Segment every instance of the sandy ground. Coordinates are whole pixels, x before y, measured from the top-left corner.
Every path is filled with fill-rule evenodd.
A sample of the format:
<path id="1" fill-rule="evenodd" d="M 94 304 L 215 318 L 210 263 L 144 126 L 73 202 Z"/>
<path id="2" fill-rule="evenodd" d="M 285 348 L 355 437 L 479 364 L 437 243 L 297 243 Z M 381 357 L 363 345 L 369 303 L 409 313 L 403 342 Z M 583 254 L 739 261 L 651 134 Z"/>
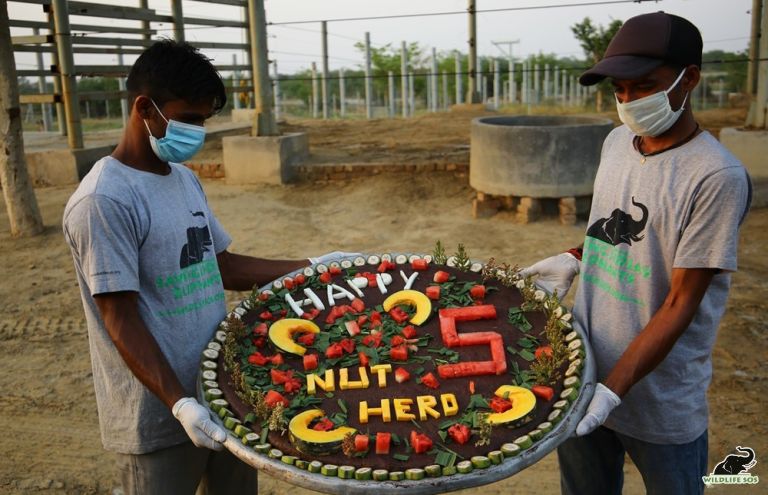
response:
<path id="1" fill-rule="evenodd" d="M 103 451 L 99 439 L 85 325 L 70 255 L 61 235 L 60 222 L 63 206 L 75 187 L 37 189 L 37 196 L 47 228 L 44 235 L 30 239 L 10 239 L 7 216 L 0 210 L 0 275 L 0 358 L 7 369 L 0 401 L 0 493 L 109 494 L 116 488 L 112 455 Z M 470 202 L 473 193 L 464 177 L 448 173 L 407 175 L 385 174 L 360 180 L 323 185 L 305 184 L 283 187 L 252 187 L 228 186 L 219 181 L 204 181 L 212 207 L 234 238 L 233 251 L 267 257 L 302 257 L 338 249 L 357 251 L 429 251 L 438 238 L 451 247 L 462 241 L 474 258 L 482 260 L 492 257 L 524 265 L 580 242 L 586 225 L 561 226 L 553 218 L 527 226 L 515 223 L 513 214 L 503 212 L 489 219 L 472 220 Z M 768 284 L 768 259 L 763 255 L 768 239 L 768 210 L 753 210 L 741 232 L 740 271 L 735 275 L 728 310 L 720 328 L 714 355 L 714 380 L 711 388 L 710 469 L 737 445 L 753 447 L 759 460 L 752 474 L 766 475 L 762 460 L 768 451 L 768 430 L 764 415 L 768 385 L 768 325 L 763 318 Z M 333 122 L 326 125 L 307 121 L 291 123 L 291 128 L 308 130 L 313 148 L 313 161 L 318 163 L 404 160 L 408 163 L 434 159 L 435 153 L 444 153 L 457 162 L 468 162 L 468 120 L 471 116 L 443 115 L 413 121 Z M 512 478 L 487 486 L 487 493 L 559 493 L 556 456 L 552 455 Z M 260 494 L 308 493 L 265 475 L 260 478 Z M 625 494 L 643 493 L 642 482 L 633 465 L 627 463 Z M 707 491 L 713 493 L 765 493 L 766 478 L 758 487 L 721 487 Z M 743 117 L 719 114 L 710 127 L 714 130 Z M 243 296 L 235 293 L 229 295 L 230 305 Z"/>

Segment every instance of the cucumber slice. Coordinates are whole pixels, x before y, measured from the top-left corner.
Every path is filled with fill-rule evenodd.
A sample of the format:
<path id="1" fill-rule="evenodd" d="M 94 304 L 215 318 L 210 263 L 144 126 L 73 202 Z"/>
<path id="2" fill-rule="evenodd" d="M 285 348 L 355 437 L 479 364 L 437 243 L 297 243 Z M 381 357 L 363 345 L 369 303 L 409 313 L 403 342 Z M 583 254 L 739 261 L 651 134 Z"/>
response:
<path id="1" fill-rule="evenodd" d="M 544 422 L 539 425 L 538 425 L 537 429 L 541 430 L 544 434 L 545 434 L 551 431 L 553 427 L 552 423 L 548 422 Z"/>
<path id="2" fill-rule="evenodd" d="M 212 350 L 214 349 L 205 349 L 203 352 L 203 356 L 210 360 L 215 360 L 217 359 L 219 354 L 218 351 Z"/>
<path id="3" fill-rule="evenodd" d="M 430 465 L 425 467 L 424 470 L 425 471 L 427 476 L 432 478 L 439 477 L 442 475 L 442 468 L 440 465 L 434 464 L 435 465 Z"/>
<path id="4" fill-rule="evenodd" d="M 233 414 L 228 408 L 224 407 L 223 407 L 219 409 L 218 414 L 219 418 L 224 419 L 228 417 L 233 416 Z"/>
<path id="5" fill-rule="evenodd" d="M 568 405 L 568 401 L 566 400 L 559 400 L 553 404 L 553 408 L 556 409 L 565 409 Z"/>
<path id="6" fill-rule="evenodd" d="M 216 399 L 212 401 L 209 404 L 212 410 L 217 414 L 222 407 L 224 408 L 228 407 L 229 403 L 224 399 Z"/>
<path id="7" fill-rule="evenodd" d="M 380 263 L 380 259 L 379 256 L 375 255 L 370 255 L 367 260 L 367 263 L 370 265 L 377 265 Z"/>
<path id="8" fill-rule="evenodd" d="M 223 398 L 223 393 L 220 389 L 216 388 L 213 388 L 206 390 L 204 394 L 205 400 L 210 403 L 212 401 L 216 399 L 220 399 Z"/>
<path id="9" fill-rule="evenodd" d="M 506 457 L 512 457 L 516 456 L 521 452 L 521 448 L 517 444 L 511 443 L 506 443 L 501 446 L 501 450 L 502 454 Z"/>
<path id="10" fill-rule="evenodd" d="M 328 267 L 324 264 L 319 264 L 315 266 L 315 268 L 316 272 L 320 274 L 324 273 L 328 271 Z"/>
<path id="11" fill-rule="evenodd" d="M 405 475 L 406 479 L 415 481 L 420 480 L 425 478 L 426 474 L 425 470 L 420 468 L 412 468 L 405 471 Z"/>
<path id="12" fill-rule="evenodd" d="M 406 255 L 400 254 L 395 257 L 395 263 L 399 265 L 404 264 L 408 262 L 408 258 Z"/>
<path id="13" fill-rule="evenodd" d="M 235 424 L 234 432 L 238 437 L 243 438 L 248 434 L 254 432 L 251 429 L 241 424 L 237 424 L 236 426 Z"/>
<path id="14" fill-rule="evenodd" d="M 352 262 L 349 260 L 342 260 L 340 264 L 341 268 L 344 269 L 348 269 L 352 267 Z"/>
<path id="15" fill-rule="evenodd" d="M 579 371 L 582 369 L 583 365 L 583 361 L 581 358 L 577 358 L 572 360 L 571 361 L 570 367 L 576 367 Z"/>
<path id="16" fill-rule="evenodd" d="M 218 386 L 218 382 L 214 380 L 206 380 L 202 383 L 204 390 L 220 388 Z"/>
<path id="17" fill-rule="evenodd" d="M 564 387 L 566 387 L 576 389 L 580 388 L 581 383 L 578 376 L 570 376 L 565 379 L 563 383 Z"/>
<path id="18" fill-rule="evenodd" d="M 217 379 L 217 375 L 216 371 L 210 370 L 206 370 L 202 372 L 202 376 L 203 380 L 208 381 L 214 381 Z"/>
<path id="19" fill-rule="evenodd" d="M 433 259 L 432 255 L 427 254 L 423 256 L 423 258 L 427 263 L 431 263 Z"/>
<path id="20" fill-rule="evenodd" d="M 528 448 L 532 446 L 533 445 L 533 441 L 531 437 L 527 435 L 523 435 L 515 440 L 514 441 L 513 443 L 517 445 L 523 450 Z"/>
<path id="21" fill-rule="evenodd" d="M 278 449 L 273 449 L 269 450 L 268 455 L 270 458 L 277 459 L 281 459 L 284 455 L 282 451 Z"/>
<path id="22" fill-rule="evenodd" d="M 233 416 L 228 416 L 224 421 L 224 426 L 228 429 L 233 431 L 236 426 L 241 424 L 241 421 Z"/>
<path id="23" fill-rule="evenodd" d="M 295 461 L 298 460 L 297 457 L 289 455 L 284 455 L 281 457 L 281 461 L 285 464 L 292 465 L 294 465 Z"/>
<path id="24" fill-rule="evenodd" d="M 576 331 L 572 331 L 565 336 L 565 340 L 568 344 L 569 343 L 574 340 L 578 337 L 578 333 Z"/>
<path id="25" fill-rule="evenodd" d="M 482 269 L 483 265 L 480 263 L 473 263 L 470 267 L 470 271 L 476 273 L 480 272 Z"/>
<path id="26" fill-rule="evenodd" d="M 207 346 L 208 349 L 210 349 L 220 352 L 222 348 L 220 344 L 218 342 L 214 341 L 210 341 Z"/>
<path id="27" fill-rule="evenodd" d="M 309 463 L 308 461 L 297 459 L 294 464 L 295 466 L 296 467 L 303 470 L 307 470 Z"/>
<path id="28" fill-rule="evenodd" d="M 262 443 L 264 444 L 258 444 L 254 446 L 254 450 L 259 453 L 262 454 L 268 454 L 271 449 L 271 444 L 267 443 Z"/>
<path id="29" fill-rule="evenodd" d="M 321 469 L 321 474 L 322 474 L 326 476 L 336 477 L 338 473 L 338 466 L 330 464 L 325 464 Z"/>
<path id="30" fill-rule="evenodd" d="M 260 440 L 260 435 L 255 433 L 251 432 L 242 437 L 242 443 L 247 446 L 253 446 L 257 444 Z"/>
<path id="31" fill-rule="evenodd" d="M 504 457 L 500 450 L 495 450 L 497 451 L 493 451 L 489 452 L 487 456 L 494 465 L 502 464 Z"/>
<path id="32" fill-rule="evenodd" d="M 366 259 L 362 256 L 357 256 L 353 261 L 353 265 L 359 267 L 364 266 L 366 262 Z"/>
<path id="33" fill-rule="evenodd" d="M 353 466 L 349 466 L 345 465 L 338 468 L 337 476 L 341 479 L 349 479 L 353 478 L 355 473 L 355 469 Z"/>
<path id="34" fill-rule="evenodd" d="M 312 473 L 321 473 L 321 471 L 323 467 L 323 463 L 320 461 L 315 460 L 315 461 L 310 462 L 308 466 L 308 471 Z"/>
<path id="35" fill-rule="evenodd" d="M 565 375 L 568 379 L 568 377 L 577 376 L 581 373 L 578 367 L 572 364 L 571 364 L 566 371 Z"/>
<path id="36" fill-rule="evenodd" d="M 310 277 L 314 275 L 315 272 L 313 268 L 309 267 L 306 267 L 303 272 L 303 273 L 306 277 Z"/>
<path id="37" fill-rule="evenodd" d="M 226 340 L 226 332 L 222 330 L 220 330 L 216 332 L 215 337 L 216 341 L 221 344 L 224 344 Z"/>
<path id="38" fill-rule="evenodd" d="M 377 470 L 373 470 L 372 475 L 373 480 L 378 481 L 385 481 L 389 479 L 389 473 L 387 470 L 383 469 L 375 469 Z"/>
<path id="39" fill-rule="evenodd" d="M 543 436 L 544 432 L 538 429 L 534 429 L 528 433 L 532 440 L 536 441 L 540 440 Z"/>
<path id="40" fill-rule="evenodd" d="M 468 460 L 464 460 L 456 464 L 457 471 L 462 474 L 466 474 L 471 472 L 473 470 L 473 466 L 472 462 Z"/>
<path id="41" fill-rule="evenodd" d="M 202 362 L 201 367 L 205 370 L 210 370 L 214 371 L 218 368 L 216 362 L 208 360 L 206 360 Z"/>
<path id="42" fill-rule="evenodd" d="M 457 469 L 455 465 L 451 466 L 446 466 L 442 468 L 442 476 L 451 476 L 456 474 L 457 473 Z"/>
<path id="43" fill-rule="evenodd" d="M 368 467 L 363 467 L 357 469 L 354 474 L 354 478 L 357 480 L 371 480 L 372 478 L 372 469 Z"/>
<path id="44" fill-rule="evenodd" d="M 554 409 L 549 415 L 547 419 L 553 424 L 557 424 L 562 419 L 563 411 L 562 409 Z"/>
<path id="45" fill-rule="evenodd" d="M 578 390 L 574 388 L 570 387 L 563 390 L 560 395 L 561 399 L 567 400 L 570 402 L 574 401 L 577 398 L 578 394 Z"/>
<path id="46" fill-rule="evenodd" d="M 390 472 L 389 475 L 389 480 L 392 481 L 403 481 L 405 478 L 405 473 L 401 471 L 396 471 L 394 472 Z"/>
<path id="47" fill-rule="evenodd" d="M 391 262 L 392 260 L 392 255 L 387 253 L 381 255 L 381 260 Z"/>

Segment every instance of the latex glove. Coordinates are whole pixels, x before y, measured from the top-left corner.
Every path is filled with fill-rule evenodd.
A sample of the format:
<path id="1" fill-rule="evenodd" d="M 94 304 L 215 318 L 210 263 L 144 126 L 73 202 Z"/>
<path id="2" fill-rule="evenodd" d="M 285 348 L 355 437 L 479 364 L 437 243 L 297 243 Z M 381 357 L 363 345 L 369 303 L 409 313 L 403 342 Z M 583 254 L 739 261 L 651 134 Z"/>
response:
<path id="1" fill-rule="evenodd" d="M 542 260 L 522 270 L 519 274 L 523 277 L 536 276 L 535 284 L 542 289 L 552 294 L 556 290 L 560 300 L 564 299 L 575 277 L 580 271 L 581 262 L 576 257 L 569 253 L 562 253 Z"/>
<path id="2" fill-rule="evenodd" d="M 576 431 L 576 436 L 582 436 L 590 433 L 605 422 L 611 411 L 621 404 L 621 399 L 610 389 L 601 383 L 598 383 L 593 396 L 587 409 L 587 413 L 582 419 L 577 426 Z"/>
<path id="3" fill-rule="evenodd" d="M 326 264 L 340 259 L 357 257 L 363 255 L 360 253 L 347 252 L 337 251 L 327 253 L 317 257 L 309 257 L 308 260 L 311 264 L 320 264 L 318 263 Z"/>
<path id="4" fill-rule="evenodd" d="M 227 435 L 225 430 L 211 420 L 209 412 L 205 407 L 198 403 L 196 399 L 191 397 L 187 397 L 178 400 L 172 408 L 172 412 L 182 425 L 195 446 L 208 448 L 214 450 L 222 450 L 224 441 Z"/>

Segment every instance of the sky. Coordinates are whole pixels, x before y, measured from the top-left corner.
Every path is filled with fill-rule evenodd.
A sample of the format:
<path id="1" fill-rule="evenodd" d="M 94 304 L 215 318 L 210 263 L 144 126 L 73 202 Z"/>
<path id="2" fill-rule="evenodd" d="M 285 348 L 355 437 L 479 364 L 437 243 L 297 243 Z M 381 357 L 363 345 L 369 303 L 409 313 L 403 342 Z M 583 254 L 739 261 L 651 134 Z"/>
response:
<path id="1" fill-rule="evenodd" d="M 398 49 L 402 41 L 417 42 L 430 53 L 433 46 L 441 53 L 454 50 L 467 51 L 468 25 L 467 14 L 391 19 L 343 21 L 337 19 L 357 17 L 444 12 L 466 12 L 468 0 L 265 0 L 267 20 L 275 24 L 268 27 L 270 59 L 276 60 L 281 74 L 290 74 L 309 68 L 312 62 L 321 65 L 321 22 L 279 25 L 287 22 L 328 20 L 329 66 L 333 69 L 343 68 L 358 69 L 363 62 L 363 54 L 353 46 L 369 32 L 373 46 L 390 44 Z M 528 7 L 540 7 L 535 9 L 477 14 L 478 55 L 506 57 L 508 48 L 494 45 L 494 41 L 517 41 L 512 47 L 515 59 L 538 53 L 551 53 L 559 56 L 583 58 L 583 52 L 569 28 L 588 16 L 597 24 L 606 26 L 614 19 L 625 20 L 635 15 L 662 10 L 687 18 L 700 28 L 704 41 L 704 50 L 742 51 L 748 47 L 751 0 L 666 0 L 596 5 L 576 5 L 601 2 L 599 0 L 476 0 L 477 10 Z M 184 0 L 184 16 L 236 20 L 241 19 L 241 8 Z M 187 41 L 242 41 L 242 30 L 230 28 L 206 28 L 190 26 L 186 33 Z M 8 5 L 10 19 L 45 20 L 40 6 L 10 1 Z M 243 63 L 243 53 L 229 50 L 202 50 L 216 62 L 231 65 L 234 56 Z M 70 22 L 122 26 L 138 26 L 138 22 L 72 16 Z M 76 55 L 76 64 L 90 65 L 116 63 L 116 56 Z M 35 61 L 33 54 L 17 53 L 17 69 L 34 69 Z M 170 14 L 170 0 L 149 0 L 149 6 L 161 14 Z M 138 6 L 138 0 L 90 0 L 96 3 Z M 172 36 L 172 25 L 153 23 L 152 27 L 159 30 L 158 35 Z M 32 34 L 28 29 L 12 28 L 12 35 Z M 126 57 L 126 63 L 131 63 L 136 57 Z"/>

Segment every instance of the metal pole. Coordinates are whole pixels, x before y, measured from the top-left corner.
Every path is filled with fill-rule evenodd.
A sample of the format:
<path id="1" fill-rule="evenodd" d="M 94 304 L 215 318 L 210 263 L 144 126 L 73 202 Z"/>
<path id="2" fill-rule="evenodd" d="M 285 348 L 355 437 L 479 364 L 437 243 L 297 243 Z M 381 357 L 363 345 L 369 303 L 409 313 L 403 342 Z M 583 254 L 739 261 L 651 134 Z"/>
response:
<path id="1" fill-rule="evenodd" d="M 455 53 L 455 98 L 457 106 L 463 102 L 463 79 L 461 57 L 460 53 L 457 50 Z"/>
<path id="2" fill-rule="evenodd" d="M 44 131 L 49 132 L 52 126 L 51 121 L 50 108 L 48 104 L 44 103 L 40 105 L 42 123 Z M 41 75 L 38 79 L 38 89 L 40 94 L 45 94 L 47 91 L 45 77 Z M 42 52 L 36 52 L 37 70 L 44 70 L 43 56 Z M 39 28 L 33 28 L 33 35 L 39 35 Z"/>
<path id="3" fill-rule="evenodd" d="M 339 93 L 340 117 L 344 119 L 346 111 L 345 98 L 345 87 L 344 70 L 339 68 Z M 366 105 L 368 109 L 369 107 L 368 102 L 366 97 Z M 368 96 L 368 92 L 366 92 L 366 96 Z"/>
<path id="4" fill-rule="evenodd" d="M 406 42 L 402 40 L 401 47 L 401 88 L 402 110 L 402 117 L 408 117 L 408 104 L 409 94 L 408 75 L 407 70 L 408 64 L 407 55 L 408 57 Z"/>
<path id="5" fill-rule="evenodd" d="M 185 41 L 184 30 L 184 26 L 182 4 L 182 0 L 171 0 L 171 7 L 172 13 L 174 34 L 174 38 L 177 42 L 181 42 Z"/>
<path id="6" fill-rule="evenodd" d="M 327 21 L 321 21 L 322 41 L 322 77 L 321 81 L 322 95 L 322 109 L 323 119 L 327 119 L 329 116 L 329 93 L 328 89 L 329 79 L 328 48 L 328 44 Z"/>
<path id="7" fill-rule="evenodd" d="M 429 112 L 432 112 L 432 105 L 433 99 L 432 95 L 431 76 L 430 72 L 425 75 L 426 103 L 425 109 Z"/>
<path id="8" fill-rule="evenodd" d="M 494 78 L 493 82 L 494 100 L 494 109 L 498 110 L 500 103 L 500 90 L 501 86 L 500 81 L 501 78 L 500 73 L 500 69 L 498 60 L 494 60 Z"/>
<path id="9" fill-rule="evenodd" d="M 312 114 L 313 118 L 318 118 L 319 114 L 319 103 L 318 78 L 316 64 L 315 62 L 312 62 L 311 68 L 312 86 Z"/>
<path id="10" fill-rule="evenodd" d="M 559 95 L 559 67 L 555 66 L 554 68 L 553 75 L 553 89 L 552 96 L 555 103 L 556 103 Z"/>
<path id="11" fill-rule="evenodd" d="M 275 111 L 274 113 L 276 121 L 280 119 L 281 111 L 281 95 L 279 78 L 278 65 L 277 59 L 273 61 L 274 77 L 274 107 Z"/>
<path id="12" fill-rule="evenodd" d="M 370 32 L 365 32 L 365 48 L 366 52 L 365 71 L 365 92 L 366 114 L 366 118 L 370 119 L 373 118 L 373 113 L 372 100 L 373 96 L 372 79 L 371 56 L 371 51 Z"/>
<path id="13" fill-rule="evenodd" d="M 253 62 L 253 75 L 255 112 L 252 132 L 252 136 L 272 136 L 278 134 L 277 127 L 272 108 L 272 92 L 269 74 L 269 69 L 266 24 L 266 17 L 264 7 L 264 0 L 248 0 L 249 10 L 249 25 L 251 44 L 251 58 Z"/>
<path id="14" fill-rule="evenodd" d="M 514 61 L 511 61 L 509 70 L 510 74 L 510 103 L 515 104 L 518 102 L 517 96 L 517 86 L 515 70 L 515 65 Z"/>
<path id="15" fill-rule="evenodd" d="M 544 73 L 544 100 L 549 100 L 550 96 L 550 68 L 549 64 L 545 64 Z"/>
<path id="16" fill-rule="evenodd" d="M 444 71 L 442 73 L 442 92 L 443 110 L 447 110 L 449 108 L 448 91 L 448 74 Z"/>
<path id="17" fill-rule="evenodd" d="M 396 109 L 395 100 L 395 90 L 394 75 L 392 71 L 388 71 L 388 95 L 389 99 L 388 106 L 388 114 L 390 118 L 395 116 Z"/>
<path id="18" fill-rule="evenodd" d="M 123 96 L 120 100 L 121 116 L 123 128 L 127 123 L 129 112 L 128 102 L 127 97 Z M 120 91 L 123 92 L 127 90 L 126 83 L 126 78 L 122 77 L 118 77 L 118 86 Z M 124 59 L 123 54 L 119 45 L 117 55 L 118 65 L 123 66 L 124 64 Z"/>
<path id="19" fill-rule="evenodd" d="M 414 76 L 413 72 L 409 72 L 408 77 L 409 111 L 409 115 L 415 115 L 415 101 L 414 80 Z"/>
<path id="20" fill-rule="evenodd" d="M 436 50 L 434 46 L 432 49 L 432 73 L 431 78 L 432 86 L 432 111 L 435 112 L 439 109 L 438 84 L 438 64 Z"/>
<path id="21" fill-rule="evenodd" d="M 83 139 L 78 94 L 77 96 L 76 77 L 74 73 L 74 63 L 69 22 L 69 15 L 67 9 L 67 0 L 52 0 L 51 5 L 53 12 L 55 27 L 55 37 L 58 54 L 62 88 L 62 95 L 66 116 L 66 123 L 68 139 L 68 144 L 71 149 L 83 148 Z"/>
<path id="22" fill-rule="evenodd" d="M 534 86 L 533 93 L 534 91 L 533 100 L 534 104 L 539 104 L 540 100 L 541 90 L 541 76 L 540 71 L 539 64 L 534 64 Z"/>
<path id="23" fill-rule="evenodd" d="M 561 85 L 560 104 L 565 106 L 567 102 L 567 83 L 568 73 L 564 68 L 561 77 Z"/>
<path id="24" fill-rule="evenodd" d="M 522 63 L 522 71 L 521 78 L 522 76 L 521 85 L 521 103 L 525 106 L 528 102 L 528 61 Z"/>
<path id="25" fill-rule="evenodd" d="M 468 0 L 469 26 L 469 79 L 467 99 L 467 103 L 478 103 L 480 99 L 477 86 L 477 51 L 476 46 L 477 42 L 476 35 L 476 4 L 475 0 Z"/>
<path id="26" fill-rule="evenodd" d="M 65 111 L 63 103 L 60 102 L 55 104 L 57 120 L 58 131 L 61 136 L 67 136 L 67 131 Z M 54 93 L 61 95 L 63 94 L 62 89 L 61 78 L 59 74 L 53 75 L 53 85 Z M 49 31 L 53 33 L 55 32 L 55 24 L 52 10 L 47 13 L 47 18 L 49 26 Z M 51 52 L 51 64 L 55 66 L 59 66 L 58 58 L 58 54 L 56 50 Z"/>

